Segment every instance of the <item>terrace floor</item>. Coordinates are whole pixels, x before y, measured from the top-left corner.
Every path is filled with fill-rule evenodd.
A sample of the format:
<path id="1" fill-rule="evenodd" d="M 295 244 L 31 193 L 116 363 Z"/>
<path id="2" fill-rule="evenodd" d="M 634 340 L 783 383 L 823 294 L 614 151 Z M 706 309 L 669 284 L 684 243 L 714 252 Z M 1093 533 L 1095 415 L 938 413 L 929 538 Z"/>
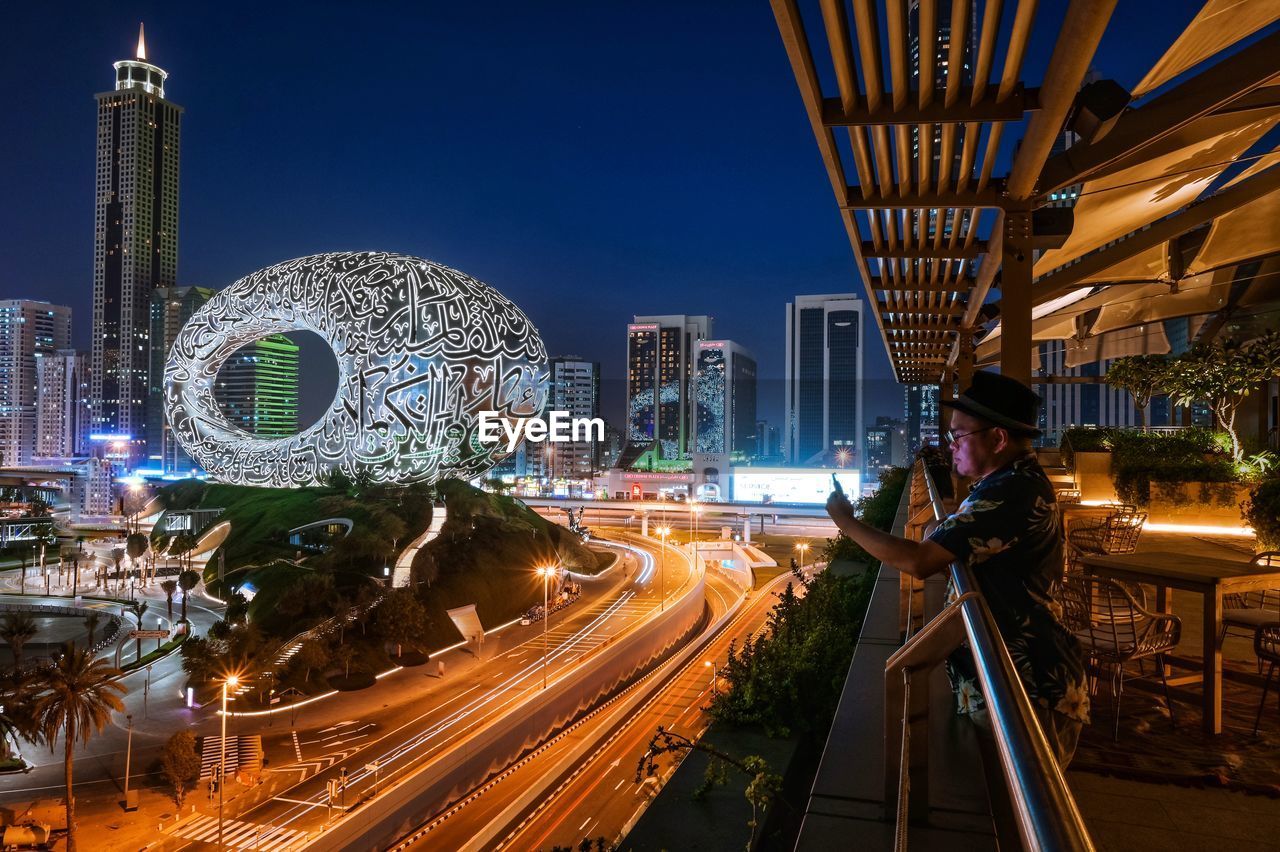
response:
<path id="1" fill-rule="evenodd" d="M 1073 769 L 1066 774 L 1089 829 L 1099 850 L 1219 850 L 1280 850 L 1280 788 L 1274 797 L 1215 787 L 1141 781 Z M 1193 535 L 1145 532 L 1139 543 L 1139 550 L 1177 550 L 1210 556 L 1243 558 L 1252 552 L 1253 540 L 1238 537 Z M 1247 731 L 1229 731 L 1203 746 L 1207 752 L 1238 746 L 1275 750 L 1280 733 L 1280 713 L 1276 706 L 1273 687 L 1257 740 Z M 1196 594 L 1174 592 L 1173 613 L 1183 616 L 1183 629 L 1178 654 L 1198 658 L 1201 639 L 1200 600 Z M 1224 645 L 1224 658 L 1251 668 L 1255 662 L 1249 639 L 1229 637 Z M 1199 697 L 1197 685 L 1174 693 L 1175 709 Z M 1177 736 L 1204 740 L 1197 724 L 1183 723 L 1176 728 Z M 1249 722 L 1260 694 L 1250 686 L 1241 699 L 1250 701 Z M 1141 706 L 1143 694 L 1126 688 L 1126 701 Z M 1134 733 L 1121 727 L 1121 742 Z M 1109 699 L 1100 693 L 1095 702 L 1102 705 Z M 1231 747 L 1219 742 L 1234 737 Z M 1130 710 L 1122 711 L 1122 725 Z"/>

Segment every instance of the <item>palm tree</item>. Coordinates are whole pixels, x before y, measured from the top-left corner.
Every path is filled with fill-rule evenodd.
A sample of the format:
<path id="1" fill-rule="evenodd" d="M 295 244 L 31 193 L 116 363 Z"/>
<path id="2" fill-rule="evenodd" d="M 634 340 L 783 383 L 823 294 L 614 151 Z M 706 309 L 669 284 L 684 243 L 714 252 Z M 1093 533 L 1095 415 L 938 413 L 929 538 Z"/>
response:
<path id="1" fill-rule="evenodd" d="M 172 619 L 172 605 L 174 596 L 178 588 L 178 583 L 174 580 L 164 580 L 161 584 L 161 589 L 165 592 L 167 600 L 167 618 L 171 623 Z"/>
<path id="2" fill-rule="evenodd" d="M 7 760 L 13 758 L 10 747 L 12 738 L 20 737 L 31 739 L 35 734 L 29 697 L 33 682 L 33 676 L 20 672 L 13 672 L 0 679 L 0 759 Z"/>
<path id="3" fill-rule="evenodd" d="M 11 647 L 14 657 L 14 670 L 18 672 L 22 671 L 22 656 L 23 646 L 38 633 L 38 626 L 32 617 L 24 612 L 11 612 L 5 616 L 0 624 L 0 637 Z"/>
<path id="4" fill-rule="evenodd" d="M 183 621 L 187 621 L 187 602 L 191 591 L 198 585 L 200 578 L 199 573 L 193 570 L 186 570 L 178 575 L 178 583 L 183 591 L 182 606 L 182 613 L 181 617 Z"/>
<path id="5" fill-rule="evenodd" d="M 142 618 L 149 606 L 147 602 L 143 601 L 134 601 L 129 604 L 128 608 L 137 621 L 137 631 L 143 630 Z M 141 653 L 141 637 L 135 637 L 136 647 L 136 652 L 135 661 L 140 661 Z"/>
<path id="6" fill-rule="evenodd" d="M 123 673 L 119 670 L 68 643 L 53 665 L 44 672 L 40 691 L 34 701 L 34 714 L 42 739 L 54 748 L 58 735 L 65 736 L 64 772 L 66 805 L 67 852 L 75 852 L 75 804 L 73 788 L 74 748 L 77 742 L 87 744 L 94 733 L 100 733 L 110 721 L 112 713 L 125 710 L 121 696 L 127 693 L 127 688 L 117 680 Z"/>
<path id="7" fill-rule="evenodd" d="M 114 565 L 115 576 L 120 578 L 118 586 L 122 588 L 122 578 L 120 566 L 126 554 L 123 548 L 115 547 L 110 552 L 110 556 Z"/>
<path id="8" fill-rule="evenodd" d="M 95 632 L 101 620 L 101 613 L 96 610 L 89 610 L 85 616 L 83 622 L 85 627 L 88 632 L 88 637 L 86 647 L 92 649 Z"/>

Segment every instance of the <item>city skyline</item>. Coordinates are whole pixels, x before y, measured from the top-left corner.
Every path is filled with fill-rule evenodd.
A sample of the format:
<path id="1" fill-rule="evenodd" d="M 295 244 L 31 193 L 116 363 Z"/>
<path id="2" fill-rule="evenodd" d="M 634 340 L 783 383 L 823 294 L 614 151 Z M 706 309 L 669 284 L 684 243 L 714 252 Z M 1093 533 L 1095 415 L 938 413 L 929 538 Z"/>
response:
<path id="1" fill-rule="evenodd" d="M 768 7 L 684 9 L 650 18 L 597 8 L 555 25 L 528 10 L 508 6 L 496 29 L 466 9 L 390 10 L 349 19 L 338 10 L 257 11 L 246 26 L 237 16 L 198 10 L 184 15 L 144 4 L 118 9 L 85 8 L 77 26 L 66 31 L 45 11 L 24 8 L 15 14 L 16 45 L 0 61 L 12 69 L 36 65 L 53 69 L 38 99 L 18 93 L 39 132 L 15 140 L 13 190 L 31 203 L 21 218 L 11 213 L 0 246 L 10 263 L 4 298 L 38 298 L 73 307 L 75 347 L 88 350 L 92 264 L 93 94 L 111 87 L 112 63 L 134 56 L 138 23 L 146 23 L 149 60 L 171 73 L 165 96 L 183 105 L 182 240 L 176 285 L 222 287 L 262 267 L 315 251 L 365 248 L 403 251 L 471 271 L 527 309 L 553 352 L 575 352 L 602 364 L 604 416 L 620 421 L 626 356 L 614 333 L 582 336 L 579 313 L 589 309 L 600 329 L 617 329 L 636 314 L 711 314 L 721 335 L 748 345 L 760 361 L 760 418 L 781 423 L 784 341 L 777 320 L 789 298 L 804 292 L 863 292 L 850 273 L 847 241 L 830 212 L 830 200 Z M 867 421 L 899 408 L 881 346 L 868 346 Z M 330 395 L 314 376 L 303 375 L 303 419 L 322 410 Z M 1149 58 L 1132 49 L 1104 71 L 1135 79 Z M 433 50 L 419 58 L 394 49 L 392 31 L 423 39 Z M 332 104 L 350 104 L 383 119 L 345 121 Z M 486 106 L 519 68 L 518 85 L 504 96 L 502 117 Z M 377 85 L 357 71 L 371 55 L 379 58 Z M 462 80 L 448 71 L 474 55 L 483 57 Z M 514 145 L 504 134 L 525 125 L 539 129 Z M 662 85 L 666 79 L 696 80 L 686 91 Z"/>

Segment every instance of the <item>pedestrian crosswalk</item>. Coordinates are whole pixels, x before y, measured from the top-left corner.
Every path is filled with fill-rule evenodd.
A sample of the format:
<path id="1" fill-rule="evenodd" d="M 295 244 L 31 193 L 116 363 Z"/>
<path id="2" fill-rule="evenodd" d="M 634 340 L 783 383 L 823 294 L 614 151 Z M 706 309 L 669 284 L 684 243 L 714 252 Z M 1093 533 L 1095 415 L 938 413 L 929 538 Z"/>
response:
<path id="1" fill-rule="evenodd" d="M 255 772 L 261 770 L 263 753 L 261 736 L 252 735 L 248 736 L 228 736 L 225 753 L 227 777 L 233 777 L 241 770 Z M 202 762 L 200 778 L 205 779 L 212 777 L 216 768 L 222 759 L 221 738 L 217 736 L 206 736 L 201 738 L 201 754 Z"/>
<path id="2" fill-rule="evenodd" d="M 303 846 L 308 835 L 306 831 L 272 826 L 237 820 L 225 819 L 223 823 L 223 845 L 229 849 L 260 850 L 264 852 L 279 852 Z M 201 814 L 193 820 L 181 824 L 174 829 L 174 834 L 185 839 L 210 844 L 218 844 L 218 821 L 217 817 Z"/>

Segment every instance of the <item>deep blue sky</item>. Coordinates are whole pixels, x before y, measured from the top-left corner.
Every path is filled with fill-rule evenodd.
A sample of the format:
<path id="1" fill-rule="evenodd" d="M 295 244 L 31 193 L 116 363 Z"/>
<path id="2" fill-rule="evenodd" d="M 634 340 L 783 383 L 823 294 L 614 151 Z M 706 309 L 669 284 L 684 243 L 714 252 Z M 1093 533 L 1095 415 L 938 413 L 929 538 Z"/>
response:
<path id="1" fill-rule="evenodd" d="M 77 345 L 87 347 L 91 296 L 94 93 L 113 88 L 112 61 L 132 57 L 139 21 L 146 21 L 149 59 L 170 72 L 167 96 L 187 109 L 183 120 L 179 283 L 220 287 L 265 265 L 323 250 L 380 249 L 419 255 L 456 267 L 496 287 L 528 312 L 554 354 L 577 353 L 603 362 L 607 415 L 620 410 L 626 324 L 635 313 L 710 313 L 718 336 L 733 338 L 755 350 L 764 380 L 782 376 L 784 303 L 794 293 L 861 291 L 846 237 L 767 1 L 628 3 L 593 0 L 579 3 L 21 3 L 7 9 L 0 39 L 0 78 L 6 81 L 5 155 L 0 161 L 0 298 L 42 298 L 74 307 Z M 1127 86 L 1137 81 L 1200 5 L 1143 1 L 1121 3 L 1094 65 Z M 897 413 L 902 402 L 869 319 L 867 415 Z M 1024 80 L 1038 85 L 1066 3 L 1042 1 Z M 303 408 L 317 414 L 332 394 L 309 373 Z M 762 387 L 763 416 L 781 420 L 780 387 Z M 806 18 L 817 24 L 817 9 L 805 0 Z"/>

